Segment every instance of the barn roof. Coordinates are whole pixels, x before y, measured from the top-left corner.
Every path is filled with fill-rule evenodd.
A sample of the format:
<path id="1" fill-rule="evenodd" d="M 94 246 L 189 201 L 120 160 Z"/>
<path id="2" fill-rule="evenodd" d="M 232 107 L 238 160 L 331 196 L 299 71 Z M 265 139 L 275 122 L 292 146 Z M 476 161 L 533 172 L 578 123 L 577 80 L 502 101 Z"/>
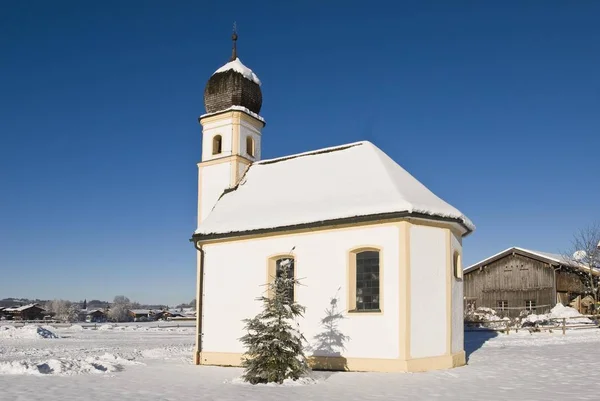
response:
<path id="1" fill-rule="evenodd" d="M 336 223 L 340 220 L 376 216 L 380 218 L 409 215 L 423 218 L 447 220 L 462 224 L 466 235 L 474 230 L 474 225 L 464 214 L 437 196 L 377 147 L 368 141 L 363 141 L 284 157 L 256 162 L 251 165 L 235 188 L 225 191 L 207 217 L 199 226 L 195 233 L 195 239 L 223 237 L 253 233 L 262 230 L 280 230 L 294 228 L 305 224 L 329 222 Z"/>
<path id="2" fill-rule="evenodd" d="M 22 305 L 24 306 L 7 308 L 6 307 L 5 311 L 10 312 L 21 312 L 28 309 L 35 307 L 42 309 L 37 303 L 31 303 L 33 304 Z"/>
<path id="3" fill-rule="evenodd" d="M 149 314 L 153 312 L 152 310 L 148 309 L 130 309 L 130 312 L 136 314 Z"/>
<path id="4" fill-rule="evenodd" d="M 525 256 L 544 262 L 554 265 L 559 265 L 568 266 L 583 270 L 588 271 L 588 267 L 562 255 L 558 254 L 526 249 L 519 247 L 511 247 L 472 265 L 464 269 L 464 273 L 468 273 L 502 258 L 513 253 L 519 254 Z M 600 275 L 600 270 L 596 273 Z"/>

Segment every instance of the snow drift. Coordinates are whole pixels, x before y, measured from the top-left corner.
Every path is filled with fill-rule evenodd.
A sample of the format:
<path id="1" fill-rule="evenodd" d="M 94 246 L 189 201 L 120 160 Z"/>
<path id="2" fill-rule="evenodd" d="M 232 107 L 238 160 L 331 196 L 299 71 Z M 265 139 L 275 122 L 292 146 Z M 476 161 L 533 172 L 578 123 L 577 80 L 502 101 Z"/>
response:
<path id="1" fill-rule="evenodd" d="M 529 323 L 532 324 L 551 324 L 562 323 L 562 321 L 551 320 L 553 319 L 559 319 L 566 318 L 565 325 L 584 324 L 589 324 L 594 323 L 588 318 L 584 317 L 575 309 L 571 307 L 565 306 L 559 303 L 547 314 L 542 314 L 538 315 L 534 314 L 529 315 L 523 319 L 523 324 Z"/>
<path id="2" fill-rule="evenodd" d="M 40 326 L 31 325 L 27 325 L 22 327 L 6 326 L 0 326 L 0 338 L 11 339 L 35 339 L 44 338 L 49 339 L 54 338 L 58 338 L 60 337 L 53 332 L 48 328 Z"/>
<path id="3" fill-rule="evenodd" d="M 116 372 L 123 370 L 125 365 L 131 365 L 142 364 L 139 362 L 129 360 L 107 353 L 100 356 L 92 356 L 80 359 L 60 358 L 53 358 L 46 360 L 39 361 L 29 360 L 18 360 L 14 361 L 0 362 L 0 374 L 23 375 L 67 375 L 96 374 Z"/>

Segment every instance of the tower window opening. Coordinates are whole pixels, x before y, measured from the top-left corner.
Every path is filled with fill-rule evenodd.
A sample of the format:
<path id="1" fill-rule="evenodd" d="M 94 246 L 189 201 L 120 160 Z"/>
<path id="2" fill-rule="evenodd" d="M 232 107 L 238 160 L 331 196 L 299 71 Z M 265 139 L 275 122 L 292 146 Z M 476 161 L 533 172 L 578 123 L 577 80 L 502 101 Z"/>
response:
<path id="1" fill-rule="evenodd" d="M 222 139 L 221 135 L 216 135 L 213 139 L 212 153 L 213 155 L 220 154 L 222 151 Z"/>
<path id="2" fill-rule="evenodd" d="M 254 141 L 252 137 L 251 136 L 247 136 L 246 139 L 246 152 L 249 156 L 254 157 L 255 154 L 254 149 Z"/>

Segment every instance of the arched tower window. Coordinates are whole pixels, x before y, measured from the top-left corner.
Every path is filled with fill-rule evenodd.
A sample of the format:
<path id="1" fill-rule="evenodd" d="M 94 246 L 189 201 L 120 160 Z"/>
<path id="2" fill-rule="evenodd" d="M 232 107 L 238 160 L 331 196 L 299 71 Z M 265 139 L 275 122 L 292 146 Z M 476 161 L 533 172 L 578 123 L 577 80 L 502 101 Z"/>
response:
<path id="1" fill-rule="evenodd" d="M 212 152 L 213 155 L 220 154 L 222 151 L 222 139 L 221 135 L 217 135 L 213 137 Z"/>
<path id="2" fill-rule="evenodd" d="M 251 136 L 247 136 L 246 139 L 246 152 L 249 156 L 253 157 L 255 156 L 254 145 L 254 141 L 252 137 Z"/>

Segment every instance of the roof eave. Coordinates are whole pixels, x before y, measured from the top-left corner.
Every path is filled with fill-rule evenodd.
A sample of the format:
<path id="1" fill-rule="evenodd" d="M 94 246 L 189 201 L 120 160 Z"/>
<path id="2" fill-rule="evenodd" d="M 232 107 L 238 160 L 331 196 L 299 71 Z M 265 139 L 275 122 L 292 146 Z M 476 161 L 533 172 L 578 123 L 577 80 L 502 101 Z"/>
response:
<path id="1" fill-rule="evenodd" d="M 194 233 L 189 241 L 195 243 L 221 239 L 227 239 L 237 237 L 243 237 L 253 235 L 270 234 L 274 234 L 285 231 L 292 231 L 304 229 L 319 228 L 356 223 L 363 223 L 381 220 L 388 220 L 402 218 L 415 218 L 428 220 L 441 221 L 460 225 L 464 230 L 463 237 L 468 235 L 473 231 L 461 218 L 455 218 L 402 211 L 404 212 L 397 212 L 383 213 L 325 220 L 298 224 L 268 228 L 229 232 L 225 233 L 202 234 Z"/>

